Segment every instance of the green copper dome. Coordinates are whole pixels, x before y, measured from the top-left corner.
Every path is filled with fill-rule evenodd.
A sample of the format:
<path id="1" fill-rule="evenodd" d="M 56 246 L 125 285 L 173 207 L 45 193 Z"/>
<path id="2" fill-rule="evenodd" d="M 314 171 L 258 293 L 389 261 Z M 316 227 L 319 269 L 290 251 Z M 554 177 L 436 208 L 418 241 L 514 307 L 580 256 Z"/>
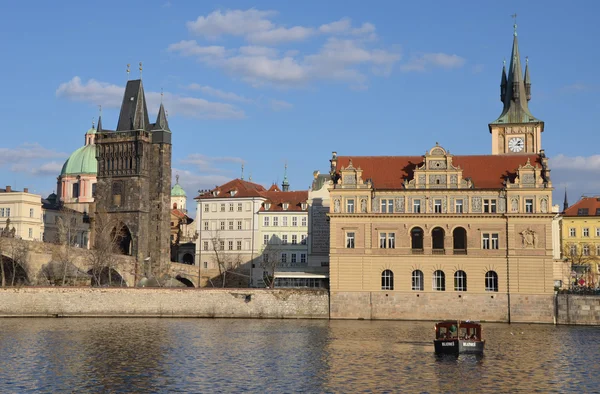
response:
<path id="1" fill-rule="evenodd" d="M 174 197 L 178 196 L 177 197 L 181 196 L 186 197 L 186 194 L 182 187 L 178 184 L 178 183 L 174 185 L 171 190 L 171 196 Z"/>
<path id="2" fill-rule="evenodd" d="M 89 144 L 78 149 L 70 155 L 64 164 L 61 171 L 61 175 L 95 174 L 97 174 L 96 145 L 94 144 Z"/>
<path id="3" fill-rule="evenodd" d="M 89 129 L 86 133 L 86 135 L 92 134 L 96 134 L 96 129 L 93 127 Z"/>

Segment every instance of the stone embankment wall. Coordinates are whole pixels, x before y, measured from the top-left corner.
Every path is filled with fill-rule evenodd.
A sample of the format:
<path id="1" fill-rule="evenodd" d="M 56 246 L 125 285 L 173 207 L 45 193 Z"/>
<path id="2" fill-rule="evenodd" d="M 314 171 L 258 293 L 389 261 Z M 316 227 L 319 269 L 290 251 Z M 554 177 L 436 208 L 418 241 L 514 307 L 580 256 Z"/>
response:
<path id="1" fill-rule="evenodd" d="M 557 324 L 582 325 L 600 325 L 600 296 L 594 296 L 590 295 L 586 296 L 565 294 L 559 294 L 556 301 L 557 305 L 557 314 L 556 318 Z"/>
<path id="2" fill-rule="evenodd" d="M 329 319 L 329 297 L 327 291 L 317 290 L 275 289 L 196 289 L 190 288 L 178 289 L 120 288 L 44 288 L 25 287 L 21 288 L 0 288 L 0 317 L 184 317 L 249 318 L 304 318 Z"/>
<path id="3" fill-rule="evenodd" d="M 331 291 L 331 310 L 330 315 L 332 319 L 399 320 L 429 320 L 433 321 L 449 319 L 474 320 L 493 322 L 509 322 L 508 295 L 500 293 L 488 293 L 484 294 L 468 293 L 461 294 L 453 293 L 442 293 L 414 292 L 410 293 L 394 292 L 341 292 Z M 554 295 L 550 294 L 514 295 L 510 296 L 510 322 L 543 323 L 553 323 L 554 311 Z"/>

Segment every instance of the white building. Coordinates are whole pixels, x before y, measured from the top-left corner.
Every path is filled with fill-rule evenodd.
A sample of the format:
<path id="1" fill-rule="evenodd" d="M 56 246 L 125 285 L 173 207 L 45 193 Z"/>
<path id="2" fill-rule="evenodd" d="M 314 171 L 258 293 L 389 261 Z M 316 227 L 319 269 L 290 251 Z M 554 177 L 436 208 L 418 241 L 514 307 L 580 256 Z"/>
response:
<path id="1" fill-rule="evenodd" d="M 6 186 L 6 188 L 0 190 L 0 230 L 4 229 L 9 221 L 9 230 L 14 229 L 14 237 L 26 240 L 36 240 L 40 241 L 43 239 L 44 227 L 41 195 L 30 193 L 26 187 L 23 191 L 18 191 L 12 190 L 11 186 Z"/>
<path id="2" fill-rule="evenodd" d="M 89 249 L 90 245 L 90 223 L 89 216 L 82 212 L 66 207 L 59 202 L 56 194 L 52 193 L 47 198 L 42 200 L 43 218 L 44 223 L 43 238 L 43 242 L 55 243 L 60 241 L 60 231 L 64 232 L 65 241 L 68 239 L 70 246 Z"/>

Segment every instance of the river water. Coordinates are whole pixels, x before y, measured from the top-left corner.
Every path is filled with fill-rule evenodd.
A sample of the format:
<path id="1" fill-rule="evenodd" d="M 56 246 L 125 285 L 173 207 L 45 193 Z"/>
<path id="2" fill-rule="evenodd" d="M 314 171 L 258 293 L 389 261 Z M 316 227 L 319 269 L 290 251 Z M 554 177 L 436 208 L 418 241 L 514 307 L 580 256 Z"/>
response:
<path id="1" fill-rule="evenodd" d="M 432 322 L 192 319 L 89 319 L 68 318 L 64 319 L 0 319 L 0 393 L 53 392 L 101 393 L 122 392 L 267 392 L 278 393 L 301 392 L 424 392 L 428 393 L 451 392 L 600 392 L 600 327 L 573 327 L 544 325 L 484 324 L 486 347 L 484 356 L 434 356 L 432 340 L 434 332 Z"/>

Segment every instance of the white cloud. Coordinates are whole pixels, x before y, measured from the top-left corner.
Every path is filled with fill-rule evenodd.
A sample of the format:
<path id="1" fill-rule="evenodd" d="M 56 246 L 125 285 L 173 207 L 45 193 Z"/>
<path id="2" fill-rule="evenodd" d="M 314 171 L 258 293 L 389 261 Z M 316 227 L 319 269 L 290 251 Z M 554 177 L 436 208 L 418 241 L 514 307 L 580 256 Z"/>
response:
<path id="1" fill-rule="evenodd" d="M 252 33 L 247 36 L 248 41 L 252 42 L 270 44 L 277 44 L 282 42 L 301 41 L 306 39 L 315 34 L 316 32 L 313 28 L 309 28 L 300 26 L 296 26 L 291 28 L 287 28 L 281 27 L 274 29 Z"/>
<path id="2" fill-rule="evenodd" d="M 267 18 L 278 14 L 274 11 L 260 11 L 253 8 L 248 10 L 228 10 L 224 12 L 217 10 L 206 16 L 200 16 L 194 21 L 187 22 L 187 26 L 190 32 L 197 35 L 212 39 L 225 35 L 242 36 L 251 33 L 270 30 L 275 25 Z"/>
<path id="3" fill-rule="evenodd" d="M 183 40 L 177 43 L 170 44 L 167 50 L 173 52 L 178 52 L 185 56 L 216 56 L 221 57 L 225 55 L 225 48 L 222 46 L 199 46 L 196 40 Z"/>
<path id="4" fill-rule="evenodd" d="M 273 110 L 276 111 L 284 110 L 292 108 L 294 106 L 290 103 L 282 100 L 277 100 L 273 99 L 271 100 L 270 101 L 270 105 Z"/>
<path id="5" fill-rule="evenodd" d="M 400 66 L 401 70 L 406 71 L 424 71 L 431 68 L 444 68 L 448 69 L 453 68 L 460 68 L 466 63 L 465 59 L 455 54 L 437 53 L 425 53 L 411 57 L 408 62 Z"/>
<path id="6" fill-rule="evenodd" d="M 326 34 L 334 34 L 343 33 L 349 31 L 351 27 L 351 20 L 348 18 L 341 18 L 343 19 L 326 24 L 320 25 L 319 29 L 320 32 Z"/>
<path id="7" fill-rule="evenodd" d="M 557 169 L 564 169 L 582 171 L 600 171 L 600 155 L 582 156 L 575 156 L 571 157 L 563 154 L 560 154 L 550 160 L 550 167 L 552 170 Z"/>
<path id="8" fill-rule="evenodd" d="M 268 47 L 262 46 L 243 46 L 239 48 L 239 53 L 243 55 L 252 56 L 257 56 L 276 57 L 278 52 L 276 49 Z"/>
<path id="9" fill-rule="evenodd" d="M 199 98 L 182 96 L 165 92 L 163 98 L 159 92 L 146 92 L 149 110 L 157 114 L 161 99 L 170 115 L 179 115 L 190 117 L 208 119 L 240 119 L 245 117 L 244 111 L 230 104 L 209 101 Z M 106 107 L 119 108 L 124 92 L 124 87 L 90 79 L 87 83 L 82 83 L 81 79 L 76 76 L 69 81 L 60 85 L 56 92 L 57 97 L 65 98 L 72 101 L 87 102 Z"/>
<path id="10" fill-rule="evenodd" d="M 231 92 L 227 92 L 208 86 L 203 86 L 196 83 L 193 83 L 189 85 L 188 84 L 187 89 L 198 91 L 211 96 L 219 98 L 223 100 L 247 103 L 251 103 L 254 101 L 252 100 L 237 94 Z"/>
<path id="11" fill-rule="evenodd" d="M 56 161 L 47 162 L 42 164 L 38 167 L 31 169 L 32 174 L 36 175 L 45 176 L 57 176 L 61 171 L 64 163 L 61 163 Z"/>
<path id="12" fill-rule="evenodd" d="M 0 167 L 9 166 L 9 170 L 13 172 L 33 175 L 36 176 L 58 176 L 64 162 L 53 160 L 47 163 L 43 161 L 54 159 L 66 159 L 69 154 L 44 148 L 38 143 L 27 143 L 15 148 L 0 148 Z"/>
<path id="13" fill-rule="evenodd" d="M 238 157 L 229 157 L 225 156 L 217 157 L 213 157 L 207 156 L 203 154 L 195 153 L 197 154 L 190 154 L 185 158 L 178 161 L 184 164 L 189 164 L 195 166 L 198 171 L 203 172 L 221 172 L 226 171 L 218 168 L 217 163 L 227 163 L 231 164 L 232 163 L 243 164 L 243 159 Z"/>
<path id="14" fill-rule="evenodd" d="M 199 190 L 211 189 L 218 185 L 220 185 L 232 180 L 232 177 L 216 174 L 199 174 L 195 172 L 179 168 L 172 168 L 172 178 L 174 183 L 175 175 L 179 175 L 179 184 L 186 192 L 188 199 L 188 210 L 191 215 L 195 212 L 191 201 L 190 200 L 198 195 Z"/>

